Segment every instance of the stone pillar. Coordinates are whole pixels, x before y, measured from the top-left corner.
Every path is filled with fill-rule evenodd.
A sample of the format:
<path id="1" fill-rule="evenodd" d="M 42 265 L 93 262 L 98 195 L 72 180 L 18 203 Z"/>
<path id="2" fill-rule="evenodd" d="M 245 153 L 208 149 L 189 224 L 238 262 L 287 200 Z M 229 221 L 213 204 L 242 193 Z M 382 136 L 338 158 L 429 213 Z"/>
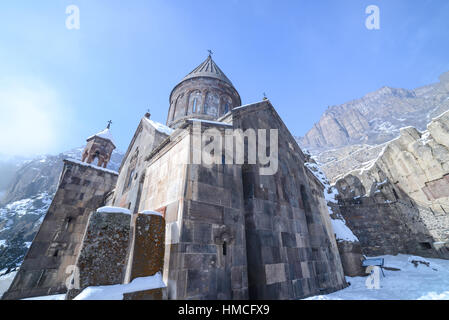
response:
<path id="1" fill-rule="evenodd" d="M 362 266 L 362 262 L 364 259 L 362 254 L 362 250 L 359 242 L 353 242 L 340 240 L 337 243 L 344 272 L 345 276 L 355 277 L 358 276 L 365 276 L 366 274 L 364 269 Z"/>
<path id="2" fill-rule="evenodd" d="M 164 261 L 165 243 L 165 220 L 160 213 L 151 211 L 144 211 L 137 214 L 135 218 L 133 237 L 133 243 L 127 275 L 127 283 L 137 278 L 152 276 L 158 272 L 162 273 Z M 162 299 L 164 295 L 163 288 L 154 289 L 124 294 L 124 300 L 158 300 Z"/>
<path id="3" fill-rule="evenodd" d="M 66 299 L 72 299 L 77 295 L 85 288 L 91 286 L 111 285 L 123 283 L 128 255 L 131 215 L 127 209 L 110 207 L 104 207 L 91 214 L 86 233 L 84 237 L 81 250 L 76 263 L 75 274 L 78 273 L 80 280 L 76 280 L 76 275 L 72 284 L 73 288 L 68 291 Z"/>

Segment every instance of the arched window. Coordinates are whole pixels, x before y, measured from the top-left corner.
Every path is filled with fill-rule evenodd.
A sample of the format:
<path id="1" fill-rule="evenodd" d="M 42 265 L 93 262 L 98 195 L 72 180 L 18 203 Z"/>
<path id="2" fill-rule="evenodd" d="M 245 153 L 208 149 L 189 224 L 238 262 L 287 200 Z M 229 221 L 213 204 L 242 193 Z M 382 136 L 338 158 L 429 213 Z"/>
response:
<path id="1" fill-rule="evenodd" d="M 228 113 L 231 109 L 232 101 L 230 97 L 226 95 L 224 96 L 223 97 L 222 95 L 220 104 L 221 106 L 221 110 L 220 108 L 221 115 Z"/>
<path id="2" fill-rule="evenodd" d="M 175 119 L 177 111 L 178 103 L 179 99 L 180 101 L 181 95 L 177 97 L 174 104 L 173 109 L 172 118 L 172 122 Z"/>
<path id="3" fill-rule="evenodd" d="M 127 183 L 126 185 L 126 189 L 128 189 L 131 185 L 133 178 L 133 177 L 135 173 L 135 168 L 134 168 L 130 170 L 128 177 Z"/>
<path id="4" fill-rule="evenodd" d="M 196 97 L 193 99 L 192 108 L 192 113 L 196 113 L 197 111 L 197 107 L 198 99 Z"/>
<path id="5" fill-rule="evenodd" d="M 190 93 L 189 100 L 188 110 L 192 113 L 196 113 L 200 112 L 200 108 L 202 100 L 200 91 L 197 90 Z"/>
<path id="6" fill-rule="evenodd" d="M 210 115 L 214 116 L 218 116 L 219 100 L 219 98 L 217 94 L 213 92 L 211 92 L 207 94 L 204 109 L 204 113 Z"/>

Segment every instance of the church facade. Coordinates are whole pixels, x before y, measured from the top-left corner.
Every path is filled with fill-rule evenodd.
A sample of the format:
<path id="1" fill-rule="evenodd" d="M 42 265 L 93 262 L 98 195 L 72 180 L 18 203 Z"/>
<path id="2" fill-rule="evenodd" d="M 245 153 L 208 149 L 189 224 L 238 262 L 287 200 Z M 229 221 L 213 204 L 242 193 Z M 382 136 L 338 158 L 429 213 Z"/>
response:
<path id="1" fill-rule="evenodd" d="M 102 187 L 94 192 L 101 200 L 72 202 L 69 208 L 66 204 L 90 177 L 69 180 L 81 183 L 68 189 L 63 176 L 57 194 L 16 278 L 4 298 L 12 299 L 64 292 L 63 274 L 68 265 L 74 263 L 82 245 L 82 233 L 86 228 L 89 215 L 101 206 L 126 208 L 135 217 L 148 210 L 159 212 L 165 221 L 164 250 L 161 265 L 162 277 L 167 286 L 164 297 L 168 299 L 297 299 L 343 289 L 346 284 L 335 238 L 323 193 L 323 186 L 304 164 L 306 160 L 304 154 L 268 99 L 241 107 L 240 95 L 209 54 L 206 60 L 184 78 L 170 93 L 167 127 L 152 120 L 149 112 L 142 118 L 127 150 L 118 174 L 105 173 L 104 169 L 90 165 L 82 172 L 99 171 L 111 176 Z M 100 166 L 105 166 L 114 146 L 103 133 L 88 139 L 84 160 L 98 158 Z M 267 147 L 268 155 L 276 149 L 276 168 L 271 174 L 264 173 L 268 164 L 251 155 L 251 142 L 268 139 L 276 144 Z M 217 148 L 213 149 L 211 157 L 217 161 L 210 163 L 196 161 L 206 146 L 218 138 L 224 141 L 233 141 L 235 148 L 218 156 Z M 59 230 L 59 238 L 63 235 L 70 252 L 62 250 L 59 260 L 50 262 L 47 258 L 48 248 L 59 244 L 54 230 Z M 64 225 L 64 217 L 72 215 L 76 206 L 78 241 L 73 240 L 72 229 Z M 244 162 L 235 162 L 240 146 L 244 152 Z M 53 270 L 45 284 L 41 279 L 49 269 Z M 77 168 L 82 165 L 75 161 L 66 163 Z M 136 228 L 136 218 L 131 218 L 131 229 Z M 135 255 L 128 261 L 137 261 L 143 257 Z M 269 133 L 274 130 L 277 135 L 274 141 Z M 40 255 L 44 261 L 37 266 Z M 124 274 L 122 282 L 129 281 Z M 214 138 L 207 135 L 214 132 Z"/>

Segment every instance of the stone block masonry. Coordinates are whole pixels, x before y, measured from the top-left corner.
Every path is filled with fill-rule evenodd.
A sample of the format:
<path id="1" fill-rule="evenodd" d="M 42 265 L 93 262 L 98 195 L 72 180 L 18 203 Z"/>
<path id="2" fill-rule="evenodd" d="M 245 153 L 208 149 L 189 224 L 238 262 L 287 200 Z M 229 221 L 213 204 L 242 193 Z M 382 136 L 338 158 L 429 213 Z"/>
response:
<path id="1" fill-rule="evenodd" d="M 354 171 L 337 180 L 336 187 L 339 192 L 339 204 L 341 212 L 350 227 L 358 237 L 364 253 L 370 255 L 395 254 L 400 253 L 413 254 L 422 256 L 449 259 L 449 115 L 449 111 L 430 121 L 426 131 L 421 132 L 411 126 L 400 130 L 401 135 L 387 144 L 377 160 L 364 170 Z"/>
<path id="2" fill-rule="evenodd" d="M 81 163 L 65 160 L 63 169 L 55 196 L 36 236 L 15 278 L 8 291 L 4 294 L 2 299 L 18 299 L 39 296 L 65 293 L 67 290 L 66 283 L 70 276 L 70 266 L 75 264 L 88 221 L 90 213 L 102 206 L 106 194 L 112 190 L 116 183 L 117 173 L 92 166 L 86 166 Z"/>
<path id="3" fill-rule="evenodd" d="M 82 248 L 76 262 L 76 266 L 78 274 L 78 279 L 74 278 L 74 289 L 68 290 L 67 299 L 72 299 L 85 288 L 91 286 L 110 285 L 122 283 L 123 281 L 128 258 L 128 249 L 130 237 L 130 227 L 131 215 L 126 213 L 116 212 L 95 212 L 90 215 L 89 223 L 82 244 Z"/>
<path id="4" fill-rule="evenodd" d="M 135 221 L 133 225 L 133 243 L 130 249 L 131 253 L 129 263 L 126 282 L 130 282 L 136 278 L 153 276 L 158 272 L 162 273 L 163 269 L 165 246 L 165 219 L 160 215 L 146 211 L 138 214 L 134 216 Z M 147 290 L 124 294 L 124 300 L 162 300 L 166 291 L 162 288 Z"/>
<path id="5" fill-rule="evenodd" d="M 245 224 L 246 250 L 248 265 L 249 299 L 298 299 L 341 289 L 346 286 L 337 246 L 330 228 L 330 220 L 326 206 L 322 205 L 323 199 L 323 186 L 304 166 L 305 157 L 286 127 L 269 102 L 265 101 L 233 111 L 233 123 L 236 128 L 279 129 L 279 168 L 276 174 L 267 176 L 259 175 L 259 165 L 243 165 L 242 172 Z"/>

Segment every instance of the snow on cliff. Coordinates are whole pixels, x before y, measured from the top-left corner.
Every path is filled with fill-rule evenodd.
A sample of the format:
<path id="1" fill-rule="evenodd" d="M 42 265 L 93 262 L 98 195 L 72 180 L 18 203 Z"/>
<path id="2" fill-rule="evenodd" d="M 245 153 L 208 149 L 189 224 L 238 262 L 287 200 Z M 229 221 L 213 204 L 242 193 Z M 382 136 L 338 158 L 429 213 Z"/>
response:
<path id="1" fill-rule="evenodd" d="M 334 204 L 338 204 L 337 196 L 339 191 L 335 187 L 330 185 L 328 180 L 326 176 L 317 163 L 312 160 L 314 162 L 308 162 L 304 163 L 305 167 L 309 169 L 312 174 L 324 185 L 324 196 L 327 206 L 330 215 L 339 216 L 338 219 L 331 218 L 332 225 L 337 241 L 342 241 L 357 242 L 358 239 L 349 228 L 346 224 L 345 220 L 341 216 L 334 214 L 333 210 L 331 206 L 329 206 L 330 203 Z M 306 156 L 310 155 L 306 152 Z"/>

